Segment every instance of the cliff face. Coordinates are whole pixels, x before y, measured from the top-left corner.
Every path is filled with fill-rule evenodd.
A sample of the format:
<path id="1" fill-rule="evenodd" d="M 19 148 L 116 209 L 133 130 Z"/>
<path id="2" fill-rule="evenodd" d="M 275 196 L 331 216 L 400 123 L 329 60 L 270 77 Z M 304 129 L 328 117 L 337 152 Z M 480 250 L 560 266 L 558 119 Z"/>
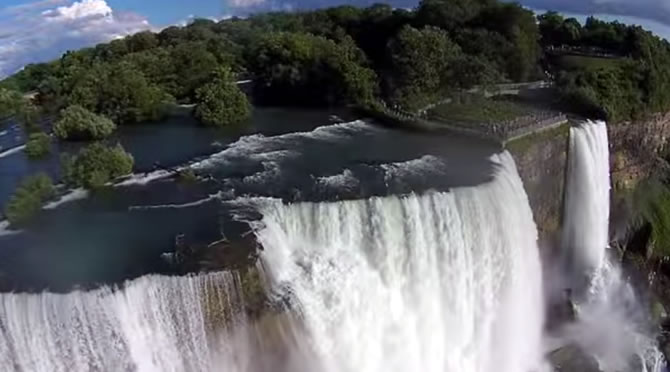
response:
<path id="1" fill-rule="evenodd" d="M 514 157 L 528 196 L 540 234 L 545 237 L 559 230 L 567 159 L 569 133 L 567 125 L 561 129 L 528 137 L 510 144 L 508 148 Z M 607 125 L 610 144 L 610 162 L 614 195 L 613 209 L 616 209 L 616 202 L 626 191 L 634 188 L 638 182 L 654 174 L 663 164 L 659 157 L 668 147 L 670 139 L 670 113 L 654 115 L 648 120 Z"/>
<path id="2" fill-rule="evenodd" d="M 653 115 L 649 120 L 637 122 L 627 122 L 608 126 L 610 145 L 612 181 L 615 190 L 632 189 L 637 183 L 653 174 L 657 167 L 662 166 L 659 162 L 660 156 L 665 150 L 670 139 L 670 113 Z"/>
<path id="3" fill-rule="evenodd" d="M 539 232 L 541 237 L 549 237 L 559 229 L 567 158 L 568 136 L 567 124 L 562 130 L 557 130 L 538 135 L 533 135 L 516 142 L 512 142 L 508 147 L 515 159 L 519 173 L 524 184 Z"/>

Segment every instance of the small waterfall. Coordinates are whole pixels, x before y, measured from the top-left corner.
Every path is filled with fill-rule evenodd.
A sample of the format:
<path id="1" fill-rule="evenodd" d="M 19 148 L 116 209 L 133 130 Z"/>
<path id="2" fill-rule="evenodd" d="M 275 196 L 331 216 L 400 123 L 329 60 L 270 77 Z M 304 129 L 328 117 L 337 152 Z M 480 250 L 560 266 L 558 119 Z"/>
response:
<path id="1" fill-rule="evenodd" d="M 172 277 L 148 276 L 128 283 L 122 291 L 105 288 L 89 292 L 76 291 L 68 294 L 0 294 L 0 364 L 4 371 L 68 372 L 83 371 L 211 371 L 213 365 L 226 365 L 231 370 L 244 370 L 244 360 L 238 355 L 240 342 L 235 343 L 237 325 L 245 323 L 239 276 L 229 273 L 213 274 L 178 278 Z"/>
<path id="2" fill-rule="evenodd" d="M 400 372 L 413 371 L 436 372 L 524 372 L 539 370 L 542 358 L 541 341 L 544 314 L 536 228 L 525 192 L 511 156 L 506 153 L 493 157 L 498 169 L 492 182 L 476 187 L 458 188 L 448 193 L 432 192 L 422 195 L 393 196 L 329 203 L 300 203 L 287 205 L 276 199 L 255 199 L 264 217 L 258 225 L 257 235 L 264 248 L 262 260 L 271 284 L 277 289 L 288 288 L 288 296 L 303 322 L 319 361 L 311 370 L 341 372 Z"/>
<path id="3" fill-rule="evenodd" d="M 569 154 L 565 192 L 565 203 L 562 236 L 562 251 L 565 268 L 576 281 L 571 288 L 578 289 L 584 287 L 602 264 L 608 242 L 610 177 L 609 170 L 609 154 L 606 124 L 602 121 L 596 122 L 588 121 L 581 125 L 570 129 Z"/>
<path id="4" fill-rule="evenodd" d="M 664 367 L 663 358 L 648 330 L 646 311 L 641 305 L 632 287 L 623 277 L 617 264 L 609 260 L 605 254 L 608 243 L 608 232 L 610 205 L 610 176 L 607 128 L 604 122 L 587 121 L 579 126 L 571 128 L 562 237 L 563 266 L 566 285 L 578 292 L 572 300 L 576 302 L 576 319 L 560 332 L 563 342 L 578 345 L 585 352 L 595 357 L 604 372 L 661 372 Z M 553 278 L 560 281 L 565 279 Z"/>

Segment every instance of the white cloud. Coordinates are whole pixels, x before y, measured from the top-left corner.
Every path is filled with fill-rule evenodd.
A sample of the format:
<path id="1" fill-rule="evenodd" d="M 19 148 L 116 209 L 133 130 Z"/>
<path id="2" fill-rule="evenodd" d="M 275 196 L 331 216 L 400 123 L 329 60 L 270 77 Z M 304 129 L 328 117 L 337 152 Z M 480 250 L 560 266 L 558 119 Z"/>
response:
<path id="1" fill-rule="evenodd" d="M 6 8 L 0 11 L 0 56 L 0 77 L 13 73 L 28 63 L 40 62 L 56 58 L 66 51 L 92 45 L 151 28 L 146 18 L 135 13 L 114 11 L 105 0 L 83 0 L 74 2 L 65 0 L 44 0 L 22 5 L 20 9 Z M 65 3 L 66 5 L 56 6 Z"/>
<path id="2" fill-rule="evenodd" d="M 79 2 L 76 2 L 69 6 L 61 6 L 55 9 L 46 10 L 42 12 L 42 15 L 46 16 L 49 21 L 69 21 L 83 18 L 100 16 L 98 17 L 104 17 L 111 16 L 113 12 L 105 0 L 83 0 Z"/>
<path id="3" fill-rule="evenodd" d="M 238 8 L 249 7 L 257 6 L 261 4 L 265 3 L 265 0 L 232 0 L 229 2 L 230 6 Z"/>
<path id="4" fill-rule="evenodd" d="M 598 14 L 608 14 L 613 16 L 634 18 L 640 20 L 652 20 L 660 24 L 670 25 L 670 1 L 666 0 L 523 0 L 522 3 L 536 9 L 548 9 L 585 15 Z"/>

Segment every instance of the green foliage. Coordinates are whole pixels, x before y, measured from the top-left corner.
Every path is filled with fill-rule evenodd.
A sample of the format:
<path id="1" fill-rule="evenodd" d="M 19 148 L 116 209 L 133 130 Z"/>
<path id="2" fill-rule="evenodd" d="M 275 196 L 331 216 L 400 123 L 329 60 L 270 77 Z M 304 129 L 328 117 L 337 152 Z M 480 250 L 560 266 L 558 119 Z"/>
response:
<path id="1" fill-rule="evenodd" d="M 590 16 L 583 26 L 576 19 L 549 12 L 538 17 L 518 4 L 493 0 L 422 0 L 415 10 L 394 9 L 388 4 L 376 4 L 366 8 L 347 6 L 300 12 L 275 12 L 219 21 L 197 19 L 184 27 L 169 27 L 156 34 L 146 31 L 91 48 L 67 52 L 58 61 L 30 66 L 0 83 L 0 87 L 22 91 L 38 90 L 37 103 L 44 109 L 55 112 L 71 105 L 78 105 L 121 124 L 161 119 L 165 102 L 195 103 L 197 92 L 211 91 L 211 76 L 221 68 L 230 68 L 231 79 L 254 78 L 254 100 L 261 103 L 306 106 L 364 104 L 380 99 L 413 108 L 441 98 L 446 94 L 478 85 L 545 79 L 544 71 L 551 71 L 566 102 L 573 102 L 580 112 L 598 113 L 613 120 L 625 120 L 651 112 L 670 110 L 670 45 L 639 27 L 600 21 Z M 566 63 L 552 56 L 565 54 L 566 47 L 573 54 L 624 57 L 610 66 L 603 60 L 566 58 Z M 22 112 L 27 122 L 33 121 L 36 111 L 28 107 Z M 2 110 L 2 95 L 0 91 L 0 115 Z"/>
<path id="2" fill-rule="evenodd" d="M 61 139 L 66 140 L 87 140 L 102 139 L 110 135 L 116 129 L 116 125 L 110 120 L 102 116 L 93 113 L 76 104 L 61 111 L 60 118 L 53 127 L 54 134 Z"/>
<path id="3" fill-rule="evenodd" d="M 269 103 L 315 105 L 333 105 L 351 103 L 361 103 L 371 100 L 377 88 L 376 75 L 371 69 L 364 67 L 365 59 L 361 51 L 349 37 L 338 43 L 323 37 L 299 33 L 271 33 L 262 39 L 255 53 L 256 58 L 251 70 L 257 81 L 255 85 L 257 93 L 263 102 Z"/>
<path id="4" fill-rule="evenodd" d="M 429 27 L 419 30 L 406 25 L 389 44 L 391 65 L 393 70 L 393 78 L 389 83 L 389 90 L 394 102 L 412 110 L 420 108 L 444 95 L 453 84 L 452 80 L 455 63 L 461 52 L 459 47 L 450 40 L 446 32 L 438 28 Z"/>
<path id="5" fill-rule="evenodd" d="M 38 123 L 39 113 L 39 109 L 21 94 L 16 91 L 0 88 L 0 118 L 13 117 L 19 122 L 28 133 L 39 131 Z"/>
<path id="6" fill-rule="evenodd" d="M 134 123 L 161 119 L 165 114 L 165 103 L 171 101 L 171 97 L 154 84 L 150 83 L 140 71 L 127 61 L 113 64 L 97 64 L 77 82 L 69 96 L 68 101 L 70 105 L 79 105 L 89 110 L 105 116 L 117 123 Z"/>
<path id="7" fill-rule="evenodd" d="M 46 133 L 38 132 L 40 133 L 34 133 L 30 135 L 25 148 L 26 155 L 31 159 L 37 159 L 42 158 L 49 154 L 50 151 L 51 139 Z"/>
<path id="8" fill-rule="evenodd" d="M 638 208 L 637 212 L 644 221 L 650 223 L 652 230 L 651 236 L 653 247 L 652 255 L 657 258 L 665 258 L 670 257 L 670 190 L 667 185 L 657 181 L 652 181 L 639 185 L 634 194 L 634 205 Z"/>
<path id="9" fill-rule="evenodd" d="M 417 19 L 420 24 L 437 26 L 446 30 L 453 30 L 463 25 L 472 20 L 485 8 L 495 3 L 495 1 L 487 0 L 422 0 L 417 11 Z"/>
<path id="10" fill-rule="evenodd" d="M 98 188 L 103 186 L 117 178 L 131 173 L 134 162 L 133 157 L 124 150 L 120 145 L 112 146 L 106 146 L 99 143 L 95 143 L 83 148 L 75 157 L 64 155 L 62 161 L 62 165 L 65 183 L 74 187 L 84 187 L 90 189 Z"/>
<path id="11" fill-rule="evenodd" d="M 25 224 L 30 221 L 39 210 L 44 202 L 53 196 L 54 190 L 53 183 L 47 174 L 39 173 L 25 179 L 18 188 L 10 199 L 5 210 L 5 215 L 12 226 L 20 226 Z"/>
<path id="12" fill-rule="evenodd" d="M 251 111 L 250 105 L 246 96 L 238 87 L 232 79 L 230 71 L 226 69 L 222 69 L 214 74 L 210 82 L 199 88 L 196 92 L 196 98 L 197 104 L 195 112 L 195 116 L 206 125 L 221 127 L 229 126 L 246 120 L 250 117 Z"/>

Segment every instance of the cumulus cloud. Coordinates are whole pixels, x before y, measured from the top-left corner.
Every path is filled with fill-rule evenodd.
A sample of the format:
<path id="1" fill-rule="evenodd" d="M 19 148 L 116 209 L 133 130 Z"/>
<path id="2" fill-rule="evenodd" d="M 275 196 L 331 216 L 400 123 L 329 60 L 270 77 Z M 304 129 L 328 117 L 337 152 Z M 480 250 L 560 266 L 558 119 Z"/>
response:
<path id="1" fill-rule="evenodd" d="M 114 11 L 105 0 L 44 0 L 0 10 L 0 77 L 13 73 L 28 63 L 41 62 L 59 57 L 65 51 L 92 45 L 146 29 L 152 28 L 146 18 L 135 13 Z"/>
<path id="2" fill-rule="evenodd" d="M 666 0 L 525 0 L 521 2 L 527 6 L 537 9 L 548 9 L 579 14 L 607 14 L 615 16 L 626 16 L 646 20 L 653 20 L 670 26 L 670 1 Z"/>

